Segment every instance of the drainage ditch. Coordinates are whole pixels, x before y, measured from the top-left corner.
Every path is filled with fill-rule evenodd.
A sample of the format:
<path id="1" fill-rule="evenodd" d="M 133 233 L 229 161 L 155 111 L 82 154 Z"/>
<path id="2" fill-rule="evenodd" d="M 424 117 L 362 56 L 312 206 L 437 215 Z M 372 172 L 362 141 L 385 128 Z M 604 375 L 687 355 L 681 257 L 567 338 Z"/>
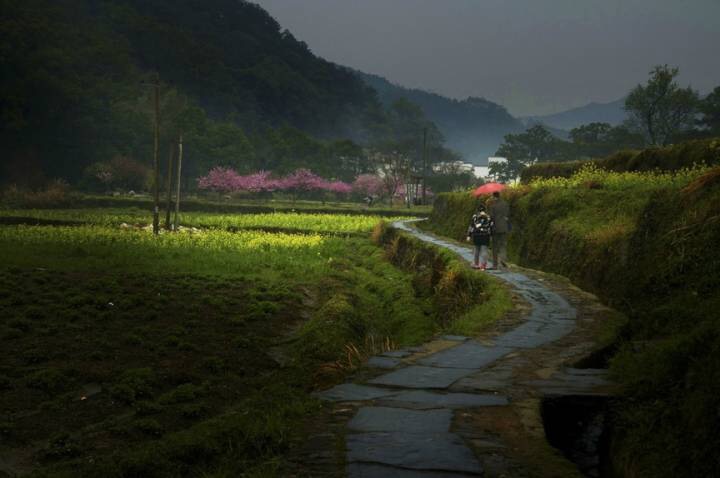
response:
<path id="1" fill-rule="evenodd" d="M 584 476 L 594 478 L 613 478 L 609 451 L 610 447 L 611 428 L 609 419 L 610 397 L 597 396 L 571 395 L 550 397 L 543 399 L 541 409 L 546 437 L 551 445 L 559 450 L 570 460 L 575 463 Z"/>

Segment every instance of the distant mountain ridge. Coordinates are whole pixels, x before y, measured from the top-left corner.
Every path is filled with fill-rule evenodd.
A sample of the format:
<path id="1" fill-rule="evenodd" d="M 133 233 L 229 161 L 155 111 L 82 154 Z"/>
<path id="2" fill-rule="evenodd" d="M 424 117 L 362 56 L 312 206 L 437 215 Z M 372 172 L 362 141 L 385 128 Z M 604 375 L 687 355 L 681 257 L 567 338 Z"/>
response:
<path id="1" fill-rule="evenodd" d="M 608 123 L 614 126 L 621 124 L 627 118 L 627 114 L 624 109 L 625 98 L 622 98 L 615 101 L 607 103 L 597 103 L 593 102 L 583 106 L 558 113 L 549 115 L 531 116 L 520 118 L 526 124 L 533 124 L 540 123 L 550 127 L 568 131 L 581 125 L 596 122 L 601 122 Z"/>
<path id="2" fill-rule="evenodd" d="M 502 106 L 482 98 L 470 97 L 462 101 L 452 99 L 433 93 L 419 89 L 406 88 L 395 84 L 380 76 L 356 71 L 356 75 L 377 91 L 381 102 L 385 105 L 389 105 L 400 98 L 404 98 L 420 106 L 428 118 L 435 123 L 446 138 L 447 146 L 462 154 L 466 160 L 477 165 L 487 164 L 487 158 L 495 153 L 502 142 L 505 135 L 524 131 L 524 125 L 515 118 Z"/>

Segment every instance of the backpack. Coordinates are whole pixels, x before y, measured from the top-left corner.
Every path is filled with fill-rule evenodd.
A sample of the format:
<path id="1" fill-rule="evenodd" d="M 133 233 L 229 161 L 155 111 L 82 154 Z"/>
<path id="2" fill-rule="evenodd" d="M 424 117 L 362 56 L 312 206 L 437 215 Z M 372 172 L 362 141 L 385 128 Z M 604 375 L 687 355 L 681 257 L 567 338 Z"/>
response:
<path id="1" fill-rule="evenodd" d="M 472 235 L 485 236 L 490 236 L 492 232 L 493 223 L 489 216 L 485 215 L 474 215 L 472 222 Z"/>

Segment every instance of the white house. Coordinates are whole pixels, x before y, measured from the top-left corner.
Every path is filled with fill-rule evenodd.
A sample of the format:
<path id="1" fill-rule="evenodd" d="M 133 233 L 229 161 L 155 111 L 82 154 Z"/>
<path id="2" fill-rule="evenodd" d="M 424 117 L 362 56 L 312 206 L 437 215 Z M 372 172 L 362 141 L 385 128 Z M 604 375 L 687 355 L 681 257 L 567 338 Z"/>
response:
<path id="1" fill-rule="evenodd" d="M 474 166 L 473 169 L 473 173 L 476 178 L 480 178 L 484 179 L 489 176 L 489 167 L 487 166 Z"/>

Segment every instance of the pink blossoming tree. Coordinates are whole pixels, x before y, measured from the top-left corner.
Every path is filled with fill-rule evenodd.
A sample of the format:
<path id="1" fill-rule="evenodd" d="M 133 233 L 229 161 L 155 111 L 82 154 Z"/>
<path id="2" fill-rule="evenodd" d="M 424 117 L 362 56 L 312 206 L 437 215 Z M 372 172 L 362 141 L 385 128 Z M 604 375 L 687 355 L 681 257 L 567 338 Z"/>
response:
<path id="1" fill-rule="evenodd" d="M 284 178 L 276 179 L 271 178 L 271 174 L 266 171 L 261 171 L 247 175 L 240 175 L 235 171 L 229 168 L 215 167 L 207 175 L 198 179 L 198 189 L 223 193 L 233 193 L 240 192 L 259 193 L 279 191 L 288 191 L 295 199 L 299 194 L 322 191 L 340 195 L 349 194 L 353 189 L 353 185 L 340 181 L 328 181 L 306 169 L 298 169 Z"/>
<path id="2" fill-rule="evenodd" d="M 351 185 L 342 181 L 333 181 L 331 182 L 326 182 L 324 185 L 324 189 L 332 193 L 340 195 L 346 195 L 352 192 L 353 188 Z"/>
<path id="3" fill-rule="evenodd" d="M 354 192 L 367 196 L 378 196 L 382 194 L 383 190 L 383 182 L 381 178 L 375 175 L 369 174 L 364 174 L 357 177 L 351 186 Z"/>
<path id="4" fill-rule="evenodd" d="M 237 172 L 230 168 L 216 167 L 209 171 L 207 175 L 199 178 L 198 181 L 198 189 L 212 191 L 220 193 L 230 193 L 236 191 L 240 177 Z"/>

